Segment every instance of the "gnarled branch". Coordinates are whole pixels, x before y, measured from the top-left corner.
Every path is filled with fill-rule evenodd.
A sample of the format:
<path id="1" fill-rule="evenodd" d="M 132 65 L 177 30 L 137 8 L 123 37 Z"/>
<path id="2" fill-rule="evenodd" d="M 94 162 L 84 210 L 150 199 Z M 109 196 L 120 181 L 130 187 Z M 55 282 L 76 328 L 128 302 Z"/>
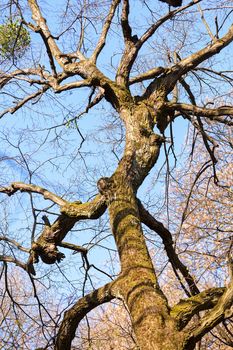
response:
<path id="1" fill-rule="evenodd" d="M 57 260 L 58 262 L 64 258 L 64 254 L 59 252 L 57 248 L 65 237 L 67 233 L 71 230 L 78 221 L 85 219 L 97 219 L 105 212 L 106 208 L 105 200 L 102 195 L 97 195 L 93 201 L 84 203 L 78 202 L 71 203 L 67 203 L 61 207 L 61 215 L 57 218 L 53 224 L 45 226 L 43 231 L 37 240 L 32 245 L 31 253 L 30 257 L 28 261 L 28 266 L 33 266 L 33 263 L 38 263 L 38 257 L 40 257 L 44 263 L 49 264 L 54 264 Z"/>

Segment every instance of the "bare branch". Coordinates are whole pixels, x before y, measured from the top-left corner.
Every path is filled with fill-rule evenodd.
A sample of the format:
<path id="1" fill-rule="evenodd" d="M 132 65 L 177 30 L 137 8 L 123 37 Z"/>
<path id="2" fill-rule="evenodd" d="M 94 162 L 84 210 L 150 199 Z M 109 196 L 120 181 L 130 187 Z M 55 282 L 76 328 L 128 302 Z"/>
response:
<path id="1" fill-rule="evenodd" d="M 0 88 L 2 88 L 11 80 L 16 77 L 23 76 L 35 75 L 39 76 L 44 79 L 47 79 L 48 77 L 48 73 L 45 72 L 42 68 L 43 67 L 37 67 L 39 68 L 34 68 L 22 69 L 18 69 L 10 73 L 6 73 L 0 70 Z"/>
<path id="2" fill-rule="evenodd" d="M 142 81 L 152 79 L 158 76 L 167 72 L 168 70 L 167 68 L 161 67 L 157 67 L 150 70 L 135 77 L 130 78 L 129 83 L 129 85 L 131 85 L 135 83 L 142 82 Z"/>
<path id="3" fill-rule="evenodd" d="M 210 37 L 213 41 L 213 42 L 216 41 L 217 38 L 214 36 L 204 16 L 203 10 L 202 9 L 199 3 L 197 6 L 201 16 L 202 21 L 205 26 L 208 33 Z"/>
<path id="4" fill-rule="evenodd" d="M 181 7 L 178 9 L 171 11 L 169 11 L 166 15 L 162 17 L 155 23 L 149 28 L 146 31 L 141 37 L 139 40 L 140 46 L 146 42 L 155 32 L 160 26 L 168 20 L 172 18 L 177 14 L 194 5 L 200 2 L 202 0 L 196 0 L 192 1 L 186 5 Z"/>
<path id="5" fill-rule="evenodd" d="M 25 252 L 29 253 L 30 251 L 31 250 L 24 247 L 16 241 L 7 237 L 4 236 L 0 236 L 0 241 L 5 241 L 15 246 L 20 250 L 24 252 Z"/>
<path id="6" fill-rule="evenodd" d="M 64 239 L 66 235 L 74 226 L 78 221 L 86 219 L 96 219 L 100 217 L 104 213 L 106 209 L 106 205 L 104 197 L 98 194 L 93 201 L 84 203 L 79 202 L 67 203 L 61 207 L 61 214 L 53 224 L 49 225 L 45 225 L 44 230 L 38 238 L 32 245 L 31 253 L 30 257 L 28 261 L 28 266 L 33 267 L 33 264 L 38 262 L 38 257 L 40 257 L 44 263 L 49 264 L 53 264 L 58 261 L 59 262 L 65 257 L 64 254 L 58 251 L 57 246 L 61 245 L 62 240 Z"/>
<path id="7" fill-rule="evenodd" d="M 87 254 L 88 250 L 85 248 L 84 247 L 69 243 L 65 242 L 62 242 L 58 244 L 58 246 L 72 250 L 79 253 L 80 252 L 86 254 Z"/>
<path id="8" fill-rule="evenodd" d="M 106 38 L 116 10 L 120 2 L 120 0 L 113 0 L 107 17 L 103 26 L 101 35 L 94 51 L 90 58 L 92 62 L 96 62 L 97 59 L 103 48 L 105 44 Z"/>
<path id="9" fill-rule="evenodd" d="M 142 222 L 152 230 L 159 234 L 163 242 L 167 255 L 172 266 L 174 270 L 179 269 L 183 276 L 190 289 L 192 295 L 198 294 L 199 290 L 193 278 L 190 274 L 187 267 L 181 262 L 173 246 L 173 241 L 172 236 L 169 230 L 165 228 L 163 224 L 155 219 L 144 207 L 140 201 L 138 200 L 139 211 Z"/>
<path id="10" fill-rule="evenodd" d="M 224 124 L 229 125 L 233 125 L 233 122 L 229 120 L 221 118 L 218 117 L 223 116 L 229 116 L 232 120 L 233 114 L 233 107 L 228 106 L 224 106 L 216 108 L 211 109 L 183 103 L 166 103 L 166 108 L 167 108 L 174 111 L 174 110 L 192 115 L 194 115 L 207 118 L 213 121 L 217 121 Z"/>
<path id="11" fill-rule="evenodd" d="M 13 195 L 14 193 L 18 191 L 22 192 L 35 193 L 41 194 L 46 200 L 50 200 L 60 206 L 67 204 L 67 201 L 66 201 L 60 197 L 49 191 L 48 190 L 36 185 L 23 183 L 24 182 L 14 182 L 8 187 L 4 187 L 0 188 L 0 193 L 4 193 L 8 195 L 9 196 Z"/>
<path id="12" fill-rule="evenodd" d="M 112 293 L 113 282 L 112 282 L 94 291 L 89 294 L 78 300 L 76 304 L 67 311 L 66 311 L 57 336 L 57 342 L 56 340 L 55 350 L 70 350 L 72 341 L 75 336 L 75 332 L 80 322 L 87 314 L 89 312 L 96 307 L 103 304 L 103 303 L 111 301 L 115 297 Z"/>
<path id="13" fill-rule="evenodd" d="M 36 0 L 28 0 L 28 3 L 31 9 L 32 13 L 32 17 L 36 23 L 38 27 L 36 31 L 38 31 L 41 35 L 43 40 L 46 44 L 46 48 L 49 56 L 51 66 L 54 71 L 55 68 L 53 60 L 53 56 L 54 56 L 58 63 L 62 66 L 67 60 L 63 58 L 61 58 L 61 52 L 54 39 L 47 25 L 46 21 L 43 17 L 37 2 Z"/>
<path id="14" fill-rule="evenodd" d="M 49 86 L 45 86 L 41 89 L 40 89 L 34 93 L 31 94 L 22 99 L 13 107 L 11 107 L 7 109 L 3 110 L 4 111 L 0 114 L 0 118 L 1 118 L 8 113 L 13 114 L 19 109 L 23 106 L 29 101 L 41 95 L 49 89 Z"/>
<path id="15" fill-rule="evenodd" d="M 132 41 L 132 30 L 129 24 L 129 1 L 127 0 L 123 0 L 122 14 L 121 18 L 121 22 L 123 34 L 125 41 L 126 44 L 128 41 Z"/>
<path id="16" fill-rule="evenodd" d="M 158 28 L 168 20 L 172 18 L 177 14 L 188 8 L 201 1 L 202 0 L 195 0 L 184 6 L 179 8 L 173 11 L 168 12 L 165 16 L 161 18 L 154 24 L 142 35 L 140 39 L 135 40 L 130 40 L 130 27 L 127 21 L 123 21 L 123 31 L 126 41 L 126 47 L 121 59 L 116 76 L 116 80 L 118 84 L 123 85 L 128 85 L 128 82 L 130 71 L 139 51 L 145 42 L 155 33 Z M 123 18 L 128 18 L 127 7 L 125 5 L 126 10 L 125 11 L 125 17 L 123 11 Z"/>
<path id="17" fill-rule="evenodd" d="M 91 83 L 87 80 L 83 80 L 81 81 L 77 81 L 69 83 L 62 85 L 54 84 L 53 87 L 55 93 L 60 93 L 64 91 L 66 91 L 77 88 L 83 87 L 87 87 L 91 86 Z"/>
<path id="18" fill-rule="evenodd" d="M 17 266 L 22 268 L 23 269 L 28 272 L 28 269 L 27 264 L 24 263 L 17 259 L 10 256 L 2 255 L 0 255 L 0 261 L 2 261 L 8 263 L 8 262 L 13 263 Z"/>
<path id="19" fill-rule="evenodd" d="M 71 218 L 76 218 L 77 220 L 90 219 L 96 219 L 100 217 L 104 212 L 106 210 L 106 206 L 105 199 L 102 195 L 97 195 L 91 202 L 81 203 L 68 203 L 61 207 L 61 213 L 66 215 Z"/>
<path id="20" fill-rule="evenodd" d="M 169 91 L 173 89 L 175 82 L 180 79 L 182 75 L 186 74 L 189 71 L 196 67 L 201 63 L 218 53 L 227 46 L 233 41 L 233 26 L 232 24 L 229 30 L 222 38 L 216 40 L 212 43 L 208 45 L 204 48 L 183 59 L 178 63 L 174 65 L 171 69 L 171 73 L 168 74 L 167 78 L 167 87 Z"/>

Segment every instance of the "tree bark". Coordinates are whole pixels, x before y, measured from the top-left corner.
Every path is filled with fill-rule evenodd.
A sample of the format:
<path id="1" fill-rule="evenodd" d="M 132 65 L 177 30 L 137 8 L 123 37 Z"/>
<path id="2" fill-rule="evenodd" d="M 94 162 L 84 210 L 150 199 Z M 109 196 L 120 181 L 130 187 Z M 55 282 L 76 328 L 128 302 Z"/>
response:
<path id="1" fill-rule="evenodd" d="M 157 280 L 153 265 L 146 246 L 141 225 L 135 196 L 132 187 L 126 184 L 118 183 L 118 187 L 114 194 L 114 199 L 109 205 L 109 212 L 112 229 L 118 250 L 121 263 L 121 273 L 115 287 L 119 298 L 123 300 L 128 307 L 131 317 L 132 324 L 137 340 L 139 346 L 141 350 L 163 349 L 172 350 L 179 349 L 180 338 L 176 329 L 175 321 L 169 314 L 169 307 L 166 298 L 158 286 Z"/>
<path id="2" fill-rule="evenodd" d="M 151 111 L 147 106 L 141 104 L 132 110 L 124 108 L 121 111 L 121 116 L 126 126 L 126 143 L 125 152 L 116 171 L 111 178 L 101 178 L 98 184 L 101 194 L 105 196 L 108 207 L 111 227 L 115 240 L 119 255 L 121 266 L 121 272 L 115 285 L 115 293 L 117 297 L 124 301 L 129 310 L 133 327 L 137 340 L 139 346 L 141 350 L 156 350 L 154 349 L 174 350 L 181 349 L 180 345 L 181 333 L 177 331 L 175 321 L 170 315 L 170 309 L 166 298 L 159 287 L 152 261 L 148 252 L 142 229 L 136 196 L 137 189 L 152 168 L 158 157 L 161 144 L 161 137 L 153 133 L 153 119 Z"/>

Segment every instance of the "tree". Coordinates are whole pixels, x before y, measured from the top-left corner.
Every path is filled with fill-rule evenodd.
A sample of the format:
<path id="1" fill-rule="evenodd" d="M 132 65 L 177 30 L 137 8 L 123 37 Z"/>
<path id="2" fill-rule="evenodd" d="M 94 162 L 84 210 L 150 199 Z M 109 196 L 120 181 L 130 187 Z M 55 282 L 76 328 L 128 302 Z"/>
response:
<path id="1" fill-rule="evenodd" d="M 15 197 L 20 192 L 29 194 L 31 218 L 28 213 L 24 233 L 30 231 L 31 247 L 25 250 L 22 243 L 22 236 L 16 240 L 3 234 L 1 238 L 4 248 L 1 258 L 4 270 L 9 262 L 23 268 L 33 282 L 36 277 L 35 265 L 39 260 L 48 265 L 57 264 L 66 257 L 57 247 L 61 247 L 81 253 L 85 270 L 85 282 L 90 277 L 88 273 L 93 264 L 89 264 L 89 249 L 76 243 L 64 242 L 65 238 L 85 220 L 96 220 L 107 214 L 119 259 L 120 271 L 110 282 L 85 294 L 85 284 L 81 296 L 66 313 L 55 336 L 48 339 L 47 348 L 54 342 L 56 350 L 69 350 L 79 324 L 92 309 L 116 298 L 124 302 L 129 312 L 137 343 L 141 350 L 158 349 L 194 349 L 200 340 L 222 322 L 226 322 L 232 315 L 233 279 L 222 285 L 200 290 L 190 265 L 186 266 L 177 251 L 170 230 L 159 220 L 152 215 L 138 198 L 138 191 L 159 160 L 160 149 L 164 147 L 167 167 L 167 181 L 171 173 L 170 153 L 174 153 L 173 126 L 181 116 L 194 130 L 191 157 L 197 157 L 197 133 L 201 139 L 209 158 L 196 174 L 193 186 L 188 183 L 190 195 L 199 178 L 211 167 L 215 186 L 226 186 L 218 179 L 217 146 L 227 149 L 231 142 L 223 136 L 232 124 L 233 109 L 227 88 L 232 85 L 232 72 L 228 69 L 229 55 L 224 62 L 227 68 L 222 69 L 224 54 L 233 40 L 233 28 L 229 20 L 232 10 L 231 2 L 193 1 L 168 12 L 166 4 L 153 1 L 137 1 L 133 7 L 130 1 L 113 0 L 98 4 L 93 1 L 65 2 L 51 13 L 43 2 L 29 0 L 25 3 L 7 2 L 2 5 L 2 10 L 9 11 L 19 18 L 17 28 L 25 28 L 14 35 L 16 45 L 10 45 L 9 55 L 4 51 L 0 81 L 3 99 L 1 118 L 7 114 L 16 114 L 25 124 L 24 133 L 17 133 L 12 136 L 14 129 L 2 131 L 2 140 L 18 151 L 19 157 L 12 158 L 2 153 L 2 161 L 14 162 L 13 170 L 20 164 L 27 174 L 28 182 L 17 182 L 7 183 L 7 176 L 3 174 L 1 193 Z M 80 148 L 86 141 L 80 130 L 80 118 L 102 103 L 103 109 L 112 113 L 111 121 L 106 132 L 111 133 L 110 126 L 115 128 L 112 151 L 118 159 L 112 172 L 105 158 L 106 170 L 97 168 L 88 176 L 93 164 L 89 161 L 86 173 L 86 186 L 90 187 L 92 179 L 102 174 L 97 183 L 99 194 L 90 200 L 83 203 L 73 196 L 68 184 L 65 189 L 53 187 L 57 192 L 51 190 L 54 184 L 45 189 L 42 185 L 46 170 L 36 156 L 39 149 L 44 149 L 43 157 L 48 156 L 46 166 L 52 165 L 58 171 L 61 165 L 54 160 L 66 157 L 70 151 L 69 170 L 76 181 L 81 172 L 77 165 L 82 161 L 86 167 Z M 158 278 L 159 257 L 152 260 L 146 242 L 142 223 L 157 234 L 162 240 L 167 257 L 187 297 L 171 307 L 162 284 Z M 80 99 L 84 99 L 87 89 L 90 94 L 86 98 L 87 104 L 82 112 L 55 97 L 74 90 Z M 36 119 L 29 128 L 25 111 L 29 111 L 38 105 L 37 115 L 44 111 L 44 125 Z M 15 59 L 14 50 L 22 40 L 23 34 L 31 48 Z M 74 135 L 77 131 L 82 143 L 73 155 L 68 145 Z M 56 101 L 63 119 L 56 122 L 55 126 L 47 126 L 51 112 L 57 113 Z M 231 239 L 228 234 L 226 245 L 230 271 L 232 270 Z M 52 202 L 52 206 L 41 208 L 39 195 Z M 37 122 L 44 131 L 38 139 L 34 137 Z M 182 225 L 186 216 L 190 201 L 188 196 L 182 219 Z M 58 149 L 54 159 L 51 155 L 51 148 L 56 144 Z M 64 278 L 70 279 L 69 272 L 61 267 Z M 57 23 L 53 22 L 59 11 L 63 18 Z M 64 127 L 66 134 L 58 133 L 59 125 Z M 27 263 L 23 261 L 21 253 L 29 255 Z M 10 217 L 4 201 L 5 219 Z M 25 152 L 24 148 L 27 143 L 33 150 Z M 55 138 L 49 139 L 51 130 L 55 130 Z M 59 207 L 60 213 L 52 211 L 55 205 Z M 42 224 L 44 229 L 38 236 L 38 231 Z M 37 175 L 37 169 L 41 169 L 41 177 Z M 16 254 L 14 247 L 22 251 Z M 49 98 L 53 105 L 49 109 Z M 167 1 L 171 5 L 179 3 Z M 51 221 L 53 214 L 57 218 Z M 179 161 L 184 161 L 181 154 Z M 221 272 L 222 281 L 225 275 Z M 167 134 L 170 130 L 170 140 Z"/>

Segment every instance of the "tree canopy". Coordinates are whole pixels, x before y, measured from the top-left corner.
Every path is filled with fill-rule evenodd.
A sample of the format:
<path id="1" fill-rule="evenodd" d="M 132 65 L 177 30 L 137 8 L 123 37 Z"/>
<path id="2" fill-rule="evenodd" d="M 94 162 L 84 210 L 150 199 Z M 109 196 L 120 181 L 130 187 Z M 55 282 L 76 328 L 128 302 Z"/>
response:
<path id="1" fill-rule="evenodd" d="M 224 349 L 232 347 L 233 280 L 232 249 L 232 148 L 231 127 L 233 123 L 232 89 L 233 79 L 232 61 L 233 11 L 232 1 L 208 0 L 181 1 L 173 0 L 115 0 L 98 2 L 94 0 L 60 0 L 55 3 L 33 0 L 11 1 L 3 0 L 0 5 L 0 60 L 1 188 L 1 225 L 0 242 L 2 317 L 0 336 L 4 349 L 53 349 L 57 350 L 114 348 L 119 349 L 163 350 Z M 119 342 L 112 345 L 105 334 L 120 328 L 121 332 L 116 331 Z M 100 305 L 113 303 L 103 308 L 105 324 L 95 321 Z"/>

